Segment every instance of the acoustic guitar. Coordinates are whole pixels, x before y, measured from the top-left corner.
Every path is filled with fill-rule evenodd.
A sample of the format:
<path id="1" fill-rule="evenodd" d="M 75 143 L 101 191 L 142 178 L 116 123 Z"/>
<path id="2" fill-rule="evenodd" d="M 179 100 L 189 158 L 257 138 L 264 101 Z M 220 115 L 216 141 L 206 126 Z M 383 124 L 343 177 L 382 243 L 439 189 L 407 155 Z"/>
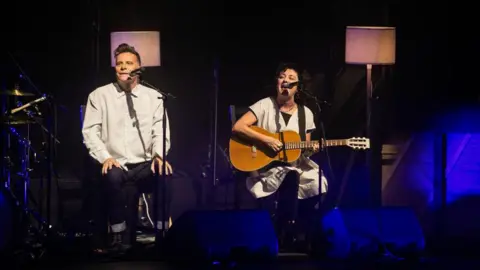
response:
<path id="1" fill-rule="evenodd" d="M 299 159 L 303 149 L 312 149 L 315 144 L 320 146 L 320 141 L 301 141 L 300 134 L 294 131 L 285 131 L 277 133 L 271 133 L 264 129 L 257 126 L 250 127 L 260 133 L 274 138 L 282 142 L 283 147 L 278 153 L 265 144 L 260 143 L 235 133 L 230 139 L 229 144 L 229 151 L 230 161 L 235 168 L 244 172 L 251 172 L 263 168 L 273 162 L 291 163 Z M 341 139 L 323 140 L 320 148 L 338 146 L 348 146 L 354 149 L 366 149 L 370 148 L 370 139 L 362 137 L 353 137 L 348 139 Z"/>

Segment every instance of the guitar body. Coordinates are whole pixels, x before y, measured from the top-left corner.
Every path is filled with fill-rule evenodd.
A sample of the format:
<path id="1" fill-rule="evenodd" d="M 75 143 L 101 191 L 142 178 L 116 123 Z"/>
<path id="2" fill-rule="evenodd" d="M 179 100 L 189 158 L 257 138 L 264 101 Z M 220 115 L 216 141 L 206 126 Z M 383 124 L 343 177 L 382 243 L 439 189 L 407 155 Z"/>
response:
<path id="1" fill-rule="evenodd" d="M 229 151 L 230 161 L 233 166 L 240 171 L 249 172 L 255 171 L 263 168 L 272 163 L 292 163 L 296 161 L 300 158 L 303 149 L 310 149 L 315 146 L 320 146 L 320 148 L 340 146 L 348 146 L 354 149 L 370 149 L 370 139 L 362 137 L 354 137 L 346 139 L 334 139 L 318 141 L 301 141 L 300 135 L 294 131 L 285 131 L 278 133 L 271 133 L 264 129 L 256 126 L 250 127 L 257 132 L 276 139 L 283 143 L 283 149 L 278 152 L 276 152 L 266 145 L 260 142 L 257 142 L 239 134 L 234 134 L 231 138 L 229 144 Z"/>
<path id="2" fill-rule="evenodd" d="M 301 149 L 294 149 L 282 150 L 277 153 L 266 145 L 260 142 L 256 142 L 243 136 L 233 135 L 230 140 L 229 145 L 229 149 L 230 161 L 235 168 L 241 171 L 250 172 L 258 170 L 268 165 L 273 162 L 290 163 L 299 159 L 302 151 Z M 264 129 L 256 126 L 251 126 L 252 129 L 260 133 L 276 139 L 283 143 L 294 142 L 300 142 L 301 140 L 300 135 L 294 131 L 285 131 L 278 133 L 271 133 Z"/>

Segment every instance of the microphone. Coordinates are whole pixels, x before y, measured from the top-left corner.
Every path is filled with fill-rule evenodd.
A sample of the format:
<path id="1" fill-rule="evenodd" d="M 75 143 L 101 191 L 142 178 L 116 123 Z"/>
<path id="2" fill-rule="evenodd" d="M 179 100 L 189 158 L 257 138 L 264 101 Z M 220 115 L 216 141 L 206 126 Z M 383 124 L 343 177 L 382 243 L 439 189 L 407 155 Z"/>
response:
<path id="1" fill-rule="evenodd" d="M 282 83 L 281 87 L 284 88 L 288 88 L 290 89 L 299 84 L 299 81 L 295 81 L 297 82 L 286 83 Z"/>
<path id="2" fill-rule="evenodd" d="M 139 67 L 141 68 L 138 68 L 130 72 L 129 75 L 131 77 L 137 76 L 141 74 L 145 71 L 145 68 L 143 67 Z"/>

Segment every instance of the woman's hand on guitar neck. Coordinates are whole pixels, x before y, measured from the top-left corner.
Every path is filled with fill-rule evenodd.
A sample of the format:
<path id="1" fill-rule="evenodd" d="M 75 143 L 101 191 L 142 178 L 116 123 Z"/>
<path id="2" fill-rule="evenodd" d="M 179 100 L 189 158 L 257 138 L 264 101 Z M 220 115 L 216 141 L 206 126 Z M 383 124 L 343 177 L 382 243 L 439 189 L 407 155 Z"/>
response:
<path id="1" fill-rule="evenodd" d="M 316 142 L 311 144 L 311 147 L 307 148 L 305 152 L 304 153 L 305 156 L 308 157 L 312 156 L 314 154 L 318 153 L 320 150 L 320 143 L 318 142 Z"/>
<path id="2" fill-rule="evenodd" d="M 280 151 L 282 149 L 283 145 L 280 141 L 272 137 L 266 136 L 264 140 L 264 143 L 270 147 L 270 148 L 276 152 Z"/>
<path id="3" fill-rule="evenodd" d="M 315 154 L 316 153 L 320 151 L 320 142 L 317 142 L 313 144 L 312 150 Z"/>

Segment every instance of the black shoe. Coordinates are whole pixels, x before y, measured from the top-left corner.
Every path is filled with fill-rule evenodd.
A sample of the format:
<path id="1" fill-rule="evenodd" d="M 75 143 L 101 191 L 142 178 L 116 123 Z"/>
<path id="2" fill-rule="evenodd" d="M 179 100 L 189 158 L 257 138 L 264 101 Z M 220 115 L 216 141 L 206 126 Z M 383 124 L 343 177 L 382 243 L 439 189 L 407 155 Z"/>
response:
<path id="1" fill-rule="evenodd" d="M 282 252 L 295 252 L 295 247 L 297 240 L 297 235 L 295 231 L 295 227 L 296 227 L 294 222 L 289 222 L 285 224 L 282 225 L 280 229 L 279 240 L 279 250 Z"/>
<path id="2" fill-rule="evenodd" d="M 113 233 L 112 236 L 112 240 L 111 244 L 107 250 L 108 254 L 114 256 L 118 255 L 119 256 L 123 255 L 128 252 L 131 248 L 131 244 L 124 243 L 123 239 L 124 240 L 129 236 L 124 232 L 120 232 L 122 233 Z"/>
<path id="3" fill-rule="evenodd" d="M 309 253 L 311 248 L 310 245 L 310 238 L 307 234 L 302 232 L 299 232 L 296 234 L 295 241 L 293 244 L 293 249 L 296 251 L 294 252 L 303 253 Z"/>

